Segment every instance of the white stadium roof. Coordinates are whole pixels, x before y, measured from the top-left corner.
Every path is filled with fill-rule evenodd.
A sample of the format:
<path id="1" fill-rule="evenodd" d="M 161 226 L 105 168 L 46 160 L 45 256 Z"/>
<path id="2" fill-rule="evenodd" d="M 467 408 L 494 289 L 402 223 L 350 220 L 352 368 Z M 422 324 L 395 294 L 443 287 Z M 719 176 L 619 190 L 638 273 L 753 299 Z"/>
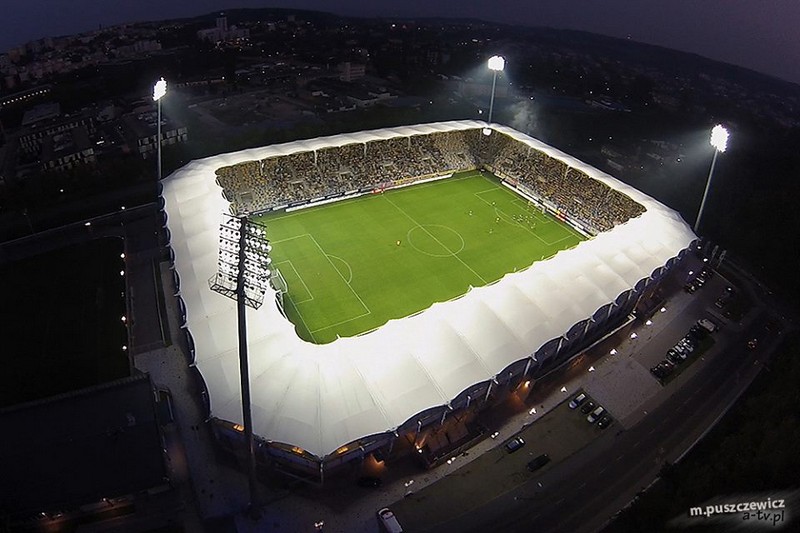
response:
<path id="1" fill-rule="evenodd" d="M 546 342 L 558 337 L 674 258 L 697 237 L 678 214 L 641 192 L 557 150 L 512 129 L 494 124 L 491 128 L 537 148 L 624 193 L 647 208 L 643 214 L 528 269 L 508 275 L 493 285 L 474 289 L 460 299 L 434 305 L 415 316 L 393 321 L 367 334 L 322 345 L 307 343 L 296 335 L 293 324 L 282 316 L 268 293 L 260 310 L 247 309 L 249 352 L 254 432 L 269 440 L 297 446 L 321 458 L 362 437 L 392 431 L 422 411 L 447 404 L 468 387 L 491 379 L 511 364 L 527 358 Z M 484 122 L 460 121 L 393 128 L 294 142 L 215 156 L 189 163 L 163 180 L 163 193 L 182 297 L 186 305 L 186 323 L 194 339 L 196 362 L 207 384 L 213 416 L 238 424 L 242 420 L 237 343 L 236 302 L 210 290 L 208 281 L 217 270 L 218 230 L 222 215 L 229 207 L 214 179 L 217 167 L 294 152 L 407 135 L 486 127 Z"/>

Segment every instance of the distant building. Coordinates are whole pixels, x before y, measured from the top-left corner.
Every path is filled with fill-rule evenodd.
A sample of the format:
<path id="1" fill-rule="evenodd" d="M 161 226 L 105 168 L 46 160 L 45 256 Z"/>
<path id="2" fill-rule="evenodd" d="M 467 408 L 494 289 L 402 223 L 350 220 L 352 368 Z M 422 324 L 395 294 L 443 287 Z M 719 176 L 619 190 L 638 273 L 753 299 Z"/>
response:
<path id="1" fill-rule="evenodd" d="M 21 123 L 22 127 L 29 127 L 36 123 L 41 121 L 55 118 L 61 115 L 60 106 L 58 103 L 47 103 L 38 105 L 31 109 L 25 112 Z"/>
<path id="2" fill-rule="evenodd" d="M 80 126 L 67 131 L 58 133 L 44 138 L 40 158 L 43 170 L 68 170 L 82 165 L 94 163 L 96 158 L 94 146 L 89 137 L 89 133 L 85 126 Z"/>
<path id="3" fill-rule="evenodd" d="M 223 14 L 216 18 L 216 27 L 197 31 L 197 37 L 201 40 L 212 42 L 230 41 L 249 37 L 249 30 L 245 28 L 239 29 L 234 25 L 229 28 L 226 16 Z"/>
<path id="4" fill-rule="evenodd" d="M 157 156 L 157 113 L 153 111 L 144 113 L 132 113 L 122 117 L 124 133 L 129 145 L 144 159 Z M 180 125 L 168 119 L 162 114 L 161 137 L 162 147 L 188 141 L 188 127 Z"/>
<path id="5" fill-rule="evenodd" d="M 20 150 L 28 154 L 34 154 L 39 153 L 46 139 L 55 135 L 69 132 L 77 127 L 83 127 L 89 136 L 93 135 L 95 130 L 95 122 L 91 114 L 84 114 L 62 117 L 52 116 L 53 108 L 44 107 L 42 111 L 29 117 L 31 121 L 27 127 L 23 127 L 18 136 Z"/>
<path id="6" fill-rule="evenodd" d="M 346 62 L 338 64 L 338 69 L 340 74 L 339 81 L 350 82 L 363 78 L 365 75 L 365 65 L 356 63 Z"/>

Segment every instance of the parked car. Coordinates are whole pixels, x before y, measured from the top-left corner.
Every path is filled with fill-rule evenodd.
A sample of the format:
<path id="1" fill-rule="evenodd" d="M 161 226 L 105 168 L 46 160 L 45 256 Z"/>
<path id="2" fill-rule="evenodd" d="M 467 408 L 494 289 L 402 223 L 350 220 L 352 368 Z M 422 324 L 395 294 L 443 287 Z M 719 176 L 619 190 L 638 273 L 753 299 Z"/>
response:
<path id="1" fill-rule="evenodd" d="M 592 401 L 588 401 L 581 409 L 582 414 L 586 414 L 593 410 L 596 406 L 594 402 Z"/>
<path id="2" fill-rule="evenodd" d="M 547 454 L 541 454 L 529 462 L 528 462 L 527 466 L 528 470 L 532 472 L 537 470 L 541 468 L 551 461 Z"/>
<path id="3" fill-rule="evenodd" d="M 574 409 L 581 405 L 586 400 L 587 396 L 585 393 L 581 393 L 576 396 L 570 401 L 569 406 L 570 409 Z"/>
<path id="4" fill-rule="evenodd" d="M 681 351 L 676 348 L 671 348 L 667 353 L 666 357 L 668 361 L 676 365 L 680 364 L 686 358 Z"/>
<path id="5" fill-rule="evenodd" d="M 611 424 L 612 420 L 612 418 L 608 415 L 604 415 L 598 422 L 598 427 L 602 429 L 604 429 L 609 425 Z"/>
<path id="6" fill-rule="evenodd" d="M 587 421 L 591 424 L 595 423 L 605 412 L 605 407 L 599 406 L 587 416 Z"/>
<path id="7" fill-rule="evenodd" d="M 716 331 L 717 327 L 714 323 L 707 319 L 704 318 L 697 321 L 696 325 L 709 333 L 712 333 Z"/>
<path id="8" fill-rule="evenodd" d="M 513 438 L 505 444 L 505 448 L 509 453 L 513 453 L 517 451 L 522 448 L 525 444 L 524 439 L 520 436 L 518 436 Z"/>
<path id="9" fill-rule="evenodd" d="M 382 508 L 377 512 L 379 523 L 387 533 L 402 533 L 403 530 L 396 517 L 392 511 L 388 508 Z"/>
<path id="10" fill-rule="evenodd" d="M 651 368 L 651 373 L 653 373 L 657 378 L 662 379 L 671 375 L 674 370 L 674 365 L 666 360 L 661 362 L 657 365 Z"/>
<path id="11" fill-rule="evenodd" d="M 693 338 L 700 340 L 708 336 L 709 332 L 704 328 L 695 324 L 690 330 L 689 333 Z"/>

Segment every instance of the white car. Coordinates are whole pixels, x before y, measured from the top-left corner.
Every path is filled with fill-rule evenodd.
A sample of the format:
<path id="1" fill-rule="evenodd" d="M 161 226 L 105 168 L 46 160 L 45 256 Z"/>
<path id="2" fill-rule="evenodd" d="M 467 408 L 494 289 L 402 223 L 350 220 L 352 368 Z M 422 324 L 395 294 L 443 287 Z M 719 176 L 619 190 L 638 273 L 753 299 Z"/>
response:
<path id="1" fill-rule="evenodd" d="M 570 409 L 575 409 L 579 406 L 586 400 L 587 396 L 585 393 L 581 393 L 575 397 L 570 401 L 569 406 Z"/>
<path id="2" fill-rule="evenodd" d="M 587 421 L 592 424 L 596 422 L 605 412 L 605 407 L 599 406 L 587 416 Z"/>

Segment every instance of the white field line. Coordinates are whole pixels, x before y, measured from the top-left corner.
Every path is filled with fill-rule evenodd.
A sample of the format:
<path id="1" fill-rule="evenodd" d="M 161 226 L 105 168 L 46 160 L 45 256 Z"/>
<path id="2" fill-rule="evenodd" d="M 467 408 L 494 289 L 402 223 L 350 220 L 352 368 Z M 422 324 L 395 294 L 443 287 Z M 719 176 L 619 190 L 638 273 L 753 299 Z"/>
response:
<path id="1" fill-rule="evenodd" d="M 426 228 L 421 225 L 412 217 L 388 198 L 385 199 L 400 212 L 426 233 L 445 250 L 450 251 L 445 245 L 429 232 Z M 451 252 L 451 256 L 455 258 L 485 284 L 488 282 L 476 272 L 466 263 L 459 257 Z"/>

